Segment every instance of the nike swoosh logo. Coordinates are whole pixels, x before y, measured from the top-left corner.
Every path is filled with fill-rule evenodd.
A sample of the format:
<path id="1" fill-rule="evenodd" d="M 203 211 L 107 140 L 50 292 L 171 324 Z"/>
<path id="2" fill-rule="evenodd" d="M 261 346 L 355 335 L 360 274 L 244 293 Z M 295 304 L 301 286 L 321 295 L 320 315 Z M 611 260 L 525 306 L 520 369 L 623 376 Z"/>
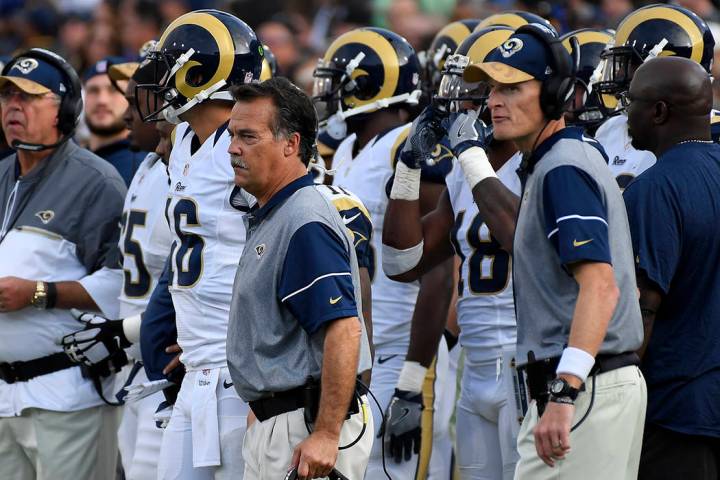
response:
<path id="1" fill-rule="evenodd" d="M 378 356 L 377 361 L 378 364 L 383 364 L 389 360 L 393 358 L 398 356 L 397 354 L 395 355 L 391 355 L 384 357 L 382 357 Z"/>
<path id="2" fill-rule="evenodd" d="M 351 223 L 352 221 L 360 216 L 360 213 L 357 213 L 357 214 L 349 218 L 346 218 L 343 214 L 342 219 L 344 224 L 347 225 Z"/>
<path id="3" fill-rule="evenodd" d="M 410 411 L 410 409 L 405 407 L 402 409 L 403 411 L 399 418 L 395 419 L 394 422 L 395 424 L 400 423 L 403 419 L 409 415 Z"/>
<path id="4" fill-rule="evenodd" d="M 592 237 L 591 239 L 586 240 L 582 241 L 577 241 L 575 238 L 573 241 L 573 246 L 575 247 L 579 247 L 589 243 L 593 241 Z"/>
<path id="5" fill-rule="evenodd" d="M 234 384 L 233 382 L 228 383 L 225 379 L 223 382 L 223 386 L 226 390 L 227 389 L 231 388 Z"/>
<path id="6" fill-rule="evenodd" d="M 341 300 L 342 296 L 339 296 L 335 298 L 330 298 L 329 302 L 332 306 L 333 305 L 337 303 Z"/>

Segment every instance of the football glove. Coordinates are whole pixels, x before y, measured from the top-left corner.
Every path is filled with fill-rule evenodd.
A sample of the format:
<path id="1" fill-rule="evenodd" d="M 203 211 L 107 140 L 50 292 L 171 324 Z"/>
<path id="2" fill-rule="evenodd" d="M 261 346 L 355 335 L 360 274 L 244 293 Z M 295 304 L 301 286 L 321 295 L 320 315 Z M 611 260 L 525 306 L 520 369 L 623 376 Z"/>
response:
<path id="1" fill-rule="evenodd" d="M 474 146 L 485 148 L 488 138 L 491 133 L 491 129 L 486 126 L 481 119 L 478 118 L 479 114 L 477 110 L 470 110 L 465 112 L 452 114 L 443 121 L 443 125 L 447 131 L 447 136 L 452 152 L 457 159 L 461 153 Z"/>
<path id="2" fill-rule="evenodd" d="M 418 169 L 427 164 L 432 164 L 432 152 L 445 133 L 441 125 L 441 114 L 434 109 L 428 105 L 412 123 L 411 128 L 400 155 L 400 160 L 410 168 L 414 169 Z"/>
<path id="3" fill-rule="evenodd" d="M 410 460 L 413 453 L 419 454 L 421 441 L 421 423 L 423 406 L 422 399 L 422 393 L 417 393 L 395 389 L 395 392 L 386 412 L 385 424 L 378 437 L 383 437 L 390 456 L 398 463 Z"/>
<path id="4" fill-rule="evenodd" d="M 129 362 L 124 349 L 131 346 L 123 331 L 123 320 L 110 320 L 98 314 L 83 312 L 74 309 L 70 312 L 85 328 L 64 336 L 61 340 L 61 344 L 65 352 L 73 361 L 86 367 L 90 373 L 104 377 L 116 372 Z"/>

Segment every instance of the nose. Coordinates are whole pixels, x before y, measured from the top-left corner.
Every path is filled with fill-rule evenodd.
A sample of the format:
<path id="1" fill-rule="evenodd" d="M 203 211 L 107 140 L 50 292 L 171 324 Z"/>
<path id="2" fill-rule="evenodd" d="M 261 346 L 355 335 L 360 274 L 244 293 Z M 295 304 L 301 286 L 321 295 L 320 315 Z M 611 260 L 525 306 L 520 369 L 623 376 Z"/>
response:
<path id="1" fill-rule="evenodd" d="M 487 106 L 491 111 L 495 108 L 499 106 L 501 103 L 501 96 L 499 95 L 494 87 L 490 87 L 490 92 L 488 96 Z"/>

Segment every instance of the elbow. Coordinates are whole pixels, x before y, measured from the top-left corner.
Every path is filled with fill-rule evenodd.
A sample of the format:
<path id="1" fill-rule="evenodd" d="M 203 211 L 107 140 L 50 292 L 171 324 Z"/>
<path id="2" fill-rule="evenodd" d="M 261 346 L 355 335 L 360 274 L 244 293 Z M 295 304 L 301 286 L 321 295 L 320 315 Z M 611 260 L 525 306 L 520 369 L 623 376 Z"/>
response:
<path id="1" fill-rule="evenodd" d="M 598 293 L 601 297 L 605 299 L 606 303 L 613 313 L 619 301 L 620 295 L 620 291 L 615 280 L 614 276 L 611 275 L 610 277 L 605 279 L 597 285 Z"/>
<path id="2" fill-rule="evenodd" d="M 400 250 L 386 244 L 382 245 L 382 267 L 385 274 L 393 280 L 401 282 L 410 282 L 415 280 L 419 277 L 417 268 L 421 261 L 423 256 L 424 243 L 422 240 L 420 243 L 407 249 Z"/>

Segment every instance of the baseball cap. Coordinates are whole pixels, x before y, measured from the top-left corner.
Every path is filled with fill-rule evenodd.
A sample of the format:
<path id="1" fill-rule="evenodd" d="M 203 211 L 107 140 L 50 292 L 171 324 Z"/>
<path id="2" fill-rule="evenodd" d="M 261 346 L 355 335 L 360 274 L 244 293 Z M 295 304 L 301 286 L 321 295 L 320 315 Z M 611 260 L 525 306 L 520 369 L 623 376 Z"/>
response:
<path id="1" fill-rule="evenodd" d="M 144 44 L 139 50 L 138 58 L 132 61 L 127 61 L 110 65 L 107 70 L 108 74 L 113 81 L 122 81 L 131 79 L 141 63 L 144 61 L 150 51 L 154 49 L 157 43 L 155 40 L 150 40 Z"/>
<path id="2" fill-rule="evenodd" d="M 68 90 L 66 85 L 64 76 L 59 69 L 52 64 L 41 59 L 33 57 L 20 55 L 10 61 L 10 65 L 6 71 L 6 75 L 0 76 L 0 88 L 10 82 L 27 94 L 39 95 L 51 92 L 63 96 Z"/>
<path id="3" fill-rule="evenodd" d="M 471 82 L 493 80 L 498 83 L 505 84 L 511 84 L 523 82 L 534 79 L 543 81 L 552 74 L 550 53 L 541 40 L 531 34 L 520 33 L 514 34 L 487 57 L 485 62 L 469 65 L 465 70 L 463 75 L 464 81 Z"/>
<path id="4" fill-rule="evenodd" d="M 91 78 L 98 75 L 109 74 L 109 69 L 114 65 L 128 63 L 128 59 L 124 57 L 110 56 L 102 59 L 96 62 L 84 71 L 82 78 L 82 82 L 85 83 Z"/>

